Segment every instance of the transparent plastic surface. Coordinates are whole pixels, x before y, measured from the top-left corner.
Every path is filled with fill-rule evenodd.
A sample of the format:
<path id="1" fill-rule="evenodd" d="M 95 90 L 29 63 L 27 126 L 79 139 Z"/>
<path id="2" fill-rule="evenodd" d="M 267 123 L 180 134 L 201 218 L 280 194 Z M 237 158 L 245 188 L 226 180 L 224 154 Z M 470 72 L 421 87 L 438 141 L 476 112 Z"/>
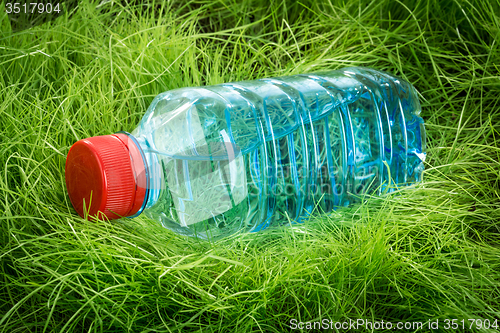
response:
<path id="1" fill-rule="evenodd" d="M 425 151 L 425 132 L 417 92 L 411 84 L 386 73 L 365 68 L 347 68 L 342 70 L 240 82 L 195 88 L 183 88 L 162 93 L 155 98 L 139 125 L 132 134 L 137 140 L 146 156 L 150 179 L 150 189 L 144 214 L 158 221 L 165 227 L 179 233 L 206 239 L 217 239 L 238 231 L 259 231 L 271 225 L 291 221 L 299 222 L 316 207 L 327 212 L 360 200 L 365 193 L 378 194 L 420 181 L 424 167 Z"/>

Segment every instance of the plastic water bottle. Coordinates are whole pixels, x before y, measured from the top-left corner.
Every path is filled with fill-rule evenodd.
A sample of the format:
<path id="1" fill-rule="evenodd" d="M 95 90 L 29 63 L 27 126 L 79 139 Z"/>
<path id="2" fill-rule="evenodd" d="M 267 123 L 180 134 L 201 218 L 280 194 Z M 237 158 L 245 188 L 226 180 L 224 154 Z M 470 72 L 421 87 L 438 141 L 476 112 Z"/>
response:
<path id="1" fill-rule="evenodd" d="M 131 134 L 125 132 L 79 140 L 69 151 L 66 164 L 66 183 L 71 202 L 81 217 L 98 216 L 111 219 L 144 215 L 156 220 L 165 227 L 181 234 L 207 239 L 215 239 L 240 231 L 260 231 L 271 225 L 301 221 L 315 210 L 327 212 L 360 200 L 367 194 L 381 194 L 422 180 L 425 155 L 425 132 L 417 92 L 411 84 L 389 74 L 371 69 L 355 67 L 315 74 L 306 74 L 167 91 L 156 97 L 138 126 Z"/>

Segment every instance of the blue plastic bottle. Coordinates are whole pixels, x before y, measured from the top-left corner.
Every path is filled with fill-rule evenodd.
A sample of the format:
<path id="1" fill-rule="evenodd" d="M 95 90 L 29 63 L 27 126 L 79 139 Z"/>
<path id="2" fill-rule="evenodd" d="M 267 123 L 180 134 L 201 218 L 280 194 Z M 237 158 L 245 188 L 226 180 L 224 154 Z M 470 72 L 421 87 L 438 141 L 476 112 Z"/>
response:
<path id="1" fill-rule="evenodd" d="M 167 228 L 181 234 L 207 239 L 215 239 L 240 231 L 258 231 L 274 224 L 300 220 L 316 209 L 327 212 L 361 199 L 365 193 L 379 194 L 420 181 L 424 170 L 425 148 L 425 133 L 418 96 L 412 85 L 387 73 L 365 68 L 347 68 L 335 71 L 256 80 L 193 88 L 176 89 L 157 95 L 139 125 L 131 134 L 123 133 L 80 140 L 70 150 L 66 165 L 66 181 L 71 201 L 79 214 L 86 217 L 98 214 L 111 218 L 143 214 L 157 221 Z"/>

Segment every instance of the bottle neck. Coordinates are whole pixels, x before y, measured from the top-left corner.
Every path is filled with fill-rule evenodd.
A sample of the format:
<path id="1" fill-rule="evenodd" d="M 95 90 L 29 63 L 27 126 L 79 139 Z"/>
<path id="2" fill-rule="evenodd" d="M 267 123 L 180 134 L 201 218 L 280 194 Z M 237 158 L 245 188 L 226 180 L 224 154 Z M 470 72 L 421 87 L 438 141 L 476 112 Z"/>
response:
<path id="1" fill-rule="evenodd" d="M 165 183 L 162 179 L 163 172 L 162 174 L 161 164 L 156 153 L 152 151 L 145 137 L 140 135 L 136 136 L 126 132 L 119 132 L 127 135 L 129 139 L 133 142 L 140 152 L 142 158 L 142 162 L 145 167 L 144 171 L 146 178 L 146 190 L 147 190 L 142 207 L 136 214 L 129 217 L 132 218 L 138 216 L 144 210 L 156 204 L 161 194 L 161 190 L 165 187 Z"/>

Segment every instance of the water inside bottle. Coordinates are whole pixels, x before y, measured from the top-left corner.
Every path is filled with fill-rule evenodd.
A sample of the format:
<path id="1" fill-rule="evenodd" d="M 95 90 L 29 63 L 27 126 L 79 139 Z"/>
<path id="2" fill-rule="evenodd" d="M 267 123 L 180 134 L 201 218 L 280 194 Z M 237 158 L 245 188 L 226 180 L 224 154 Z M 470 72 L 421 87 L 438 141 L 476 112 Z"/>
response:
<path id="1" fill-rule="evenodd" d="M 380 72 L 354 68 L 342 71 L 240 82 L 207 87 L 178 89 L 159 95 L 154 101 L 137 129 L 132 133 L 141 145 L 148 161 L 152 180 L 145 214 L 160 220 L 166 227 L 182 233 L 207 238 L 216 237 L 242 229 L 258 231 L 276 222 L 300 221 L 316 209 L 326 212 L 358 201 L 367 193 L 379 194 L 394 189 L 395 185 L 405 185 L 421 180 L 425 155 L 425 134 L 416 92 L 409 84 Z"/>

